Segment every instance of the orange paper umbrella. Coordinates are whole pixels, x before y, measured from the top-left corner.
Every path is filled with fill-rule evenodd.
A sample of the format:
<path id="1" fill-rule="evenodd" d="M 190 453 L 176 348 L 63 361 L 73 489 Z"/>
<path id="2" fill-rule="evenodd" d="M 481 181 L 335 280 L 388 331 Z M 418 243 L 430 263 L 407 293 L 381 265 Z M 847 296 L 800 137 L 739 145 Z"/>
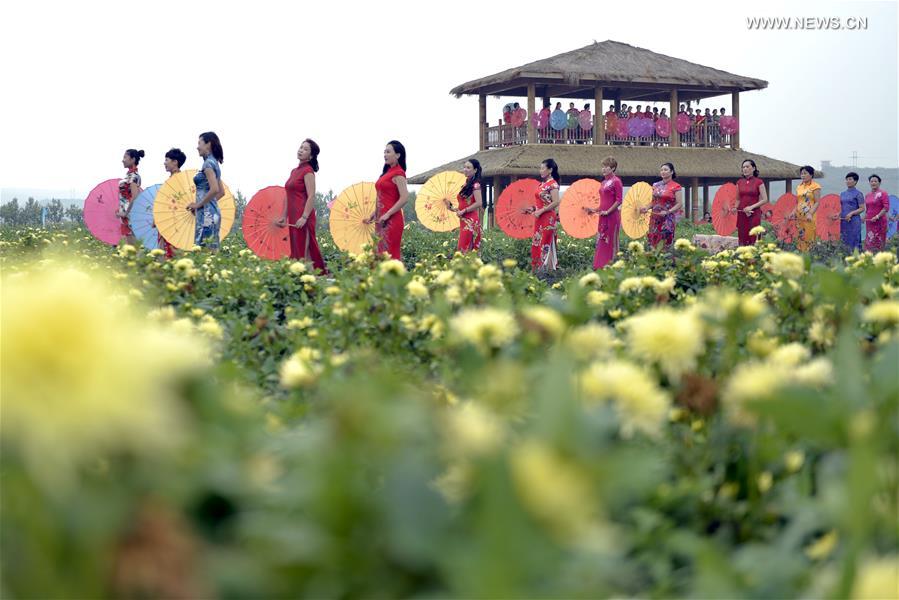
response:
<path id="1" fill-rule="evenodd" d="M 797 234 L 797 228 L 796 221 L 790 218 L 796 210 L 797 202 L 797 197 L 791 193 L 786 193 L 779 197 L 775 205 L 772 213 L 771 222 L 773 224 L 778 239 L 785 242 L 792 242 L 795 238 Z"/>
<path id="2" fill-rule="evenodd" d="M 560 206 L 560 218 L 563 228 L 568 235 L 577 238 L 589 238 L 597 234 L 599 216 L 595 214 L 587 214 L 585 208 L 598 209 L 600 204 L 600 182 L 593 179 L 578 179 L 564 193 Z"/>
<path id="3" fill-rule="evenodd" d="M 349 252 L 360 253 L 364 245 L 372 242 L 376 227 L 374 223 L 368 224 L 363 222 L 375 212 L 377 196 L 374 184 L 369 182 L 361 182 L 353 185 L 342 191 L 334 201 L 331 207 L 329 219 L 329 227 L 335 243 L 340 249 Z"/>
<path id="4" fill-rule="evenodd" d="M 459 227 L 459 217 L 447 207 L 448 201 L 453 207 L 458 208 L 456 200 L 459 192 L 466 182 L 465 176 L 455 171 L 443 171 L 429 178 L 416 195 L 415 207 L 417 216 L 422 225 L 433 231 L 440 232 L 450 231 Z"/>
<path id="5" fill-rule="evenodd" d="M 535 221 L 533 214 L 522 214 L 522 209 L 533 208 L 536 203 L 535 195 L 539 186 L 538 180 L 528 178 L 515 181 L 505 188 L 496 201 L 496 220 L 500 228 L 511 237 L 519 239 L 526 239 L 532 237 L 534 233 Z"/>
<path id="6" fill-rule="evenodd" d="M 716 193 L 714 197 L 711 209 L 711 214 L 713 226 L 717 234 L 723 236 L 729 236 L 736 230 L 737 224 L 737 216 L 736 212 L 738 204 L 737 197 L 737 187 L 734 183 L 728 182 L 721 186 Z"/>
<path id="7" fill-rule="evenodd" d="M 623 200 L 621 209 L 622 227 L 625 233 L 632 239 L 639 239 L 648 234 L 651 212 L 641 213 L 641 209 L 650 206 L 652 202 L 652 189 L 650 185 L 644 182 L 639 182 L 630 188 Z"/>
<path id="8" fill-rule="evenodd" d="M 289 231 L 288 226 L 278 227 L 277 223 L 283 215 L 286 202 L 286 190 L 280 186 L 271 186 L 258 191 L 249 201 L 244 212 L 242 223 L 242 233 L 248 247 L 256 254 L 262 258 L 275 260 L 289 256 L 290 252 Z"/>
<path id="9" fill-rule="evenodd" d="M 841 210 L 840 196 L 833 194 L 829 194 L 821 197 L 816 214 L 816 234 L 819 239 L 826 241 L 832 241 L 840 239 L 840 218 L 832 219 L 833 215 L 839 217 Z"/>

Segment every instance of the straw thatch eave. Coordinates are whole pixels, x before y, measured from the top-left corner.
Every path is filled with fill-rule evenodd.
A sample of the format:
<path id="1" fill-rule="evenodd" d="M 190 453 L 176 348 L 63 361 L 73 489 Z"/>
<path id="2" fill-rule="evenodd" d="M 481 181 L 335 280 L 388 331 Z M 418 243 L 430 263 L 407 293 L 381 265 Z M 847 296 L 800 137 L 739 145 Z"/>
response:
<path id="1" fill-rule="evenodd" d="M 634 99 L 634 95 L 643 92 L 642 99 L 648 101 L 665 101 L 671 89 L 677 89 L 684 100 L 703 98 L 728 93 L 767 88 L 767 81 L 741 76 L 618 42 L 608 40 L 513 68 L 457 86 L 449 92 L 457 97 L 470 94 L 519 97 L 526 96 L 528 84 L 533 84 L 541 88 L 536 93 L 541 96 L 591 99 L 593 90 L 597 86 L 610 89 L 607 98 L 614 97 L 624 100 Z"/>
<path id="2" fill-rule="evenodd" d="M 441 171 L 458 170 L 467 159 L 474 158 L 480 161 L 485 179 L 496 176 L 535 177 L 540 163 L 547 158 L 553 158 L 557 161 L 564 183 L 569 183 L 575 179 L 600 176 L 600 162 L 607 156 L 614 156 L 618 162 L 618 175 L 624 179 L 657 179 L 660 165 L 665 162 L 674 163 L 679 180 L 695 177 L 711 182 L 732 180 L 740 176 L 740 164 L 747 158 L 755 161 L 764 180 L 798 179 L 798 165 L 746 151 L 715 148 L 693 148 L 559 144 L 526 144 L 481 151 L 444 164 L 409 178 L 409 184 L 423 184 L 431 176 Z M 823 176 L 818 171 L 815 176 Z"/>

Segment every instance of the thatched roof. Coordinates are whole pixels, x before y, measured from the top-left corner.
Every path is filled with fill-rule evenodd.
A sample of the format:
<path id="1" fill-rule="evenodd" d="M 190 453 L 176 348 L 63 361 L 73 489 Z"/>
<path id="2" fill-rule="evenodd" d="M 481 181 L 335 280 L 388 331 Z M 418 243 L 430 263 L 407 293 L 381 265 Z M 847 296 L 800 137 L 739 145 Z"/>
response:
<path id="1" fill-rule="evenodd" d="M 604 95 L 606 99 L 617 97 L 622 100 L 665 101 L 670 100 L 670 90 L 677 87 L 680 99 L 685 101 L 721 95 L 726 93 L 762 89 L 768 86 L 767 81 L 741 76 L 615 41 L 608 40 L 510 69 L 457 86 L 449 92 L 455 96 L 483 94 L 498 96 L 527 97 L 527 84 L 536 83 L 538 97 L 594 99 L 594 87 L 601 85 L 605 88 Z"/>
<path id="2" fill-rule="evenodd" d="M 431 175 L 448 170 L 460 170 L 463 163 L 472 157 L 480 161 L 485 179 L 497 176 L 536 177 L 539 164 L 547 158 L 554 158 L 558 164 L 563 183 L 567 185 L 579 178 L 600 176 L 600 162 L 607 156 L 614 156 L 618 162 L 617 172 L 626 185 L 633 180 L 653 180 L 658 178 L 660 165 L 665 162 L 674 163 L 680 182 L 695 176 L 712 182 L 733 180 L 740 176 L 740 164 L 747 158 L 755 161 L 764 180 L 799 179 L 798 170 L 801 166 L 745 151 L 716 148 L 700 148 L 558 144 L 525 144 L 510 147 L 485 150 L 460 158 L 409 178 L 410 184 L 424 184 Z M 819 178 L 823 173 L 817 172 Z"/>

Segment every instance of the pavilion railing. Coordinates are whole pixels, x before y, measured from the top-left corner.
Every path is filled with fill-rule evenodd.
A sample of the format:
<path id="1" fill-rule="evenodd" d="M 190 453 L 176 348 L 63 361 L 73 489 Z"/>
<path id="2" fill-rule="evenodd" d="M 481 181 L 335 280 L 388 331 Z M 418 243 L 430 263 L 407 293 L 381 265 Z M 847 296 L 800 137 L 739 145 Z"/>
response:
<path id="1" fill-rule="evenodd" d="M 721 131 L 717 123 L 696 123 L 685 133 L 680 134 L 680 146 L 685 147 L 699 147 L 732 148 L 732 136 Z M 487 149 L 527 144 L 527 125 L 517 126 L 505 124 L 485 127 Z M 580 127 L 558 131 L 548 127 L 536 129 L 536 142 L 542 144 L 593 144 L 593 129 L 584 130 Z M 636 146 L 670 146 L 670 137 L 655 135 L 643 137 L 610 135 L 606 134 L 604 144 L 609 145 Z"/>

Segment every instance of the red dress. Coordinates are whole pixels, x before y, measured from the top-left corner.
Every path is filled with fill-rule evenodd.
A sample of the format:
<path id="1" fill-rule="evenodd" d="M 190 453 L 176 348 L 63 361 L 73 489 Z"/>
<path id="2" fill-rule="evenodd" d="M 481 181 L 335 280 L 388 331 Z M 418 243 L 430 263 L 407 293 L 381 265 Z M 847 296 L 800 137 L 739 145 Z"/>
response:
<path id="1" fill-rule="evenodd" d="M 314 208 L 309 214 L 307 221 L 302 228 L 289 227 L 290 257 L 296 260 L 310 260 L 314 268 L 324 273 L 328 273 L 315 236 L 316 216 Z M 289 224 L 294 224 L 302 217 L 306 204 L 309 200 L 304 179 L 306 174 L 314 172 L 312 166 L 305 162 L 293 169 L 285 185 L 287 201 L 287 219 Z"/>
<path id="2" fill-rule="evenodd" d="M 388 252 L 393 259 L 401 260 L 401 244 L 404 225 L 403 210 L 398 210 L 382 225 L 379 220 L 376 231 L 378 238 L 377 252 Z M 405 172 L 401 166 L 397 164 L 386 171 L 376 182 L 377 200 L 376 216 L 378 219 L 395 205 L 399 200 L 399 189 L 393 181 L 395 177 L 406 177 Z"/>
<path id="3" fill-rule="evenodd" d="M 457 248 L 460 252 L 476 251 L 480 248 L 482 229 L 481 231 L 480 209 L 476 209 L 466 213 L 460 217 L 460 230 Z M 474 182 L 471 195 L 467 197 L 463 197 L 461 193 L 457 196 L 458 206 L 459 210 L 463 210 L 474 204 L 474 191 L 482 189 L 479 182 Z"/>
<path id="4" fill-rule="evenodd" d="M 140 189 L 141 181 L 137 166 L 133 166 L 128 169 L 125 177 L 119 181 L 119 206 L 122 211 L 127 210 L 128 206 L 134 199 L 132 196 L 131 184 L 135 183 Z M 120 234 L 123 236 L 132 236 L 134 235 L 130 225 L 130 219 L 127 217 L 120 217 Z"/>
<path id="5" fill-rule="evenodd" d="M 761 224 L 761 207 L 754 209 L 751 216 L 746 216 L 743 210 L 747 207 L 754 205 L 759 201 L 760 193 L 760 189 L 764 186 L 764 182 L 759 178 L 753 176 L 749 178 L 741 177 L 736 183 L 738 194 L 737 228 L 738 232 L 739 245 L 743 246 L 754 245 L 758 237 L 749 235 L 751 229 Z"/>
<path id="6" fill-rule="evenodd" d="M 615 174 L 611 174 L 603 180 L 600 189 L 600 210 L 608 210 L 618 202 L 619 206 L 607 216 L 599 216 L 598 229 L 593 266 L 594 270 L 602 268 L 618 253 L 619 241 L 619 233 L 621 221 L 620 204 L 622 200 L 623 188 L 621 180 Z"/>
<path id="7" fill-rule="evenodd" d="M 889 212 L 880 217 L 877 221 L 869 220 L 878 215 L 884 210 L 889 211 L 889 193 L 880 188 L 877 192 L 871 192 L 865 196 L 866 214 L 865 212 L 866 224 L 865 250 L 872 252 L 884 251 L 885 246 Z"/>
<path id="8" fill-rule="evenodd" d="M 664 216 L 655 213 L 662 211 L 672 211 L 677 205 L 676 192 L 683 188 L 673 179 L 666 184 L 662 181 L 655 182 L 652 187 L 652 209 L 648 237 L 651 247 L 656 247 L 661 241 L 666 247 L 673 244 L 676 225 L 676 212 L 670 212 Z"/>
<path id="9" fill-rule="evenodd" d="M 557 268 L 556 228 L 558 217 L 556 210 L 552 210 L 542 213 L 535 221 L 535 228 L 531 246 L 532 270 L 537 271 L 538 269 L 553 270 Z M 546 181 L 542 182 L 535 193 L 535 208 L 541 209 L 552 203 L 552 190 L 558 190 L 560 185 L 550 176 Z"/>

